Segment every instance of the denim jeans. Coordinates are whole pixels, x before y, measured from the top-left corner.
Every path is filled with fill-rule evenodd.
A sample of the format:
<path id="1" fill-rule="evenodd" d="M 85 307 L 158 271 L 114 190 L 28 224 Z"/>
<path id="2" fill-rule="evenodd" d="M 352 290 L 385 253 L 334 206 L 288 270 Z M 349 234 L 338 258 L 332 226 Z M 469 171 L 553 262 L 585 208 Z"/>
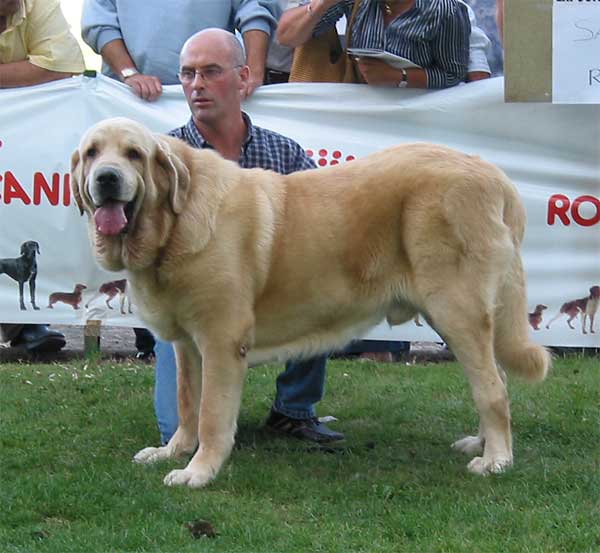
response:
<path id="1" fill-rule="evenodd" d="M 323 355 L 305 360 L 289 361 L 286 365 L 286 369 L 277 377 L 276 386 L 277 392 L 273 406 L 274 410 L 292 418 L 302 419 L 315 416 L 314 404 L 323 399 L 327 357 Z M 166 444 L 177 429 L 178 423 L 177 400 L 176 367 L 175 355 L 172 344 L 157 339 L 155 347 L 156 362 L 155 373 L 155 392 L 154 396 L 155 410 L 162 443 Z"/>

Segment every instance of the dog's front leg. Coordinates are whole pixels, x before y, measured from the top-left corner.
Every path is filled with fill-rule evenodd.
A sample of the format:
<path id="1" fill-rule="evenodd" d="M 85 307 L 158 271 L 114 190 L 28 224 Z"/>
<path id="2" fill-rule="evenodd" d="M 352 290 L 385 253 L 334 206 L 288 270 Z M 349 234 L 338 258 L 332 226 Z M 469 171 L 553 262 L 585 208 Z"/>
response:
<path id="1" fill-rule="evenodd" d="M 29 284 L 30 298 L 31 304 L 34 310 L 40 310 L 40 309 L 36 304 L 35 300 L 36 280 L 36 274 L 34 274 L 29 280 Z"/>
<path id="2" fill-rule="evenodd" d="M 230 453 L 233 446 L 244 378 L 247 369 L 246 352 L 248 347 L 245 342 L 236 342 L 227 338 L 227 330 L 220 329 L 218 338 L 205 341 L 206 345 L 203 349 L 202 396 L 200 404 L 199 423 L 199 433 L 200 447 L 185 469 L 173 471 L 167 475 L 164 481 L 166 485 L 186 485 L 193 488 L 202 487 L 213 479 Z"/>
<path id="3" fill-rule="evenodd" d="M 136 463 L 148 464 L 167 459 L 193 453 L 198 445 L 198 421 L 202 382 L 202 359 L 198 350 L 193 341 L 187 340 L 174 343 L 177 367 L 178 413 L 179 421 L 178 428 L 165 447 L 147 447 L 138 452 L 133 458 Z"/>
<path id="4" fill-rule="evenodd" d="M 24 284 L 23 280 L 18 282 L 19 286 L 19 291 L 20 309 L 22 310 L 26 310 L 26 306 L 25 305 L 23 296 L 24 290 Z"/>

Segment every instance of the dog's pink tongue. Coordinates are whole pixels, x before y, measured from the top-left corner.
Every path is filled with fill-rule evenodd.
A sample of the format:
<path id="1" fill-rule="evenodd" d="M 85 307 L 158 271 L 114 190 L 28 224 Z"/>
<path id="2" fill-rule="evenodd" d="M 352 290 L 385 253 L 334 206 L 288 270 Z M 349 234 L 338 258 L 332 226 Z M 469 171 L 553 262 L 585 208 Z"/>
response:
<path id="1" fill-rule="evenodd" d="M 116 235 L 120 233 L 127 224 L 127 219 L 124 212 L 125 202 L 110 201 L 95 210 L 94 217 L 96 227 L 99 233 L 106 235 Z"/>

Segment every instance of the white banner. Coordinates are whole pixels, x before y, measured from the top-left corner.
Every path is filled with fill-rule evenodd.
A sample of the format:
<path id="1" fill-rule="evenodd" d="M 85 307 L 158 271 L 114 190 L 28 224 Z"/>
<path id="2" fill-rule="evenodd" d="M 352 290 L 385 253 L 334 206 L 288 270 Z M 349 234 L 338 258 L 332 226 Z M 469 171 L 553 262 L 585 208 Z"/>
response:
<path id="1" fill-rule="evenodd" d="M 554 103 L 600 103 L 600 62 L 598 58 L 598 40 L 600 36 L 600 2 L 588 2 L 565 0 L 554 0 L 552 10 L 552 99 Z"/>
<path id="2" fill-rule="evenodd" d="M 524 254 L 529 289 L 528 311 L 533 313 L 537 304 L 547 306 L 539 318 L 531 317 L 534 340 L 551 345 L 600 347 L 599 334 L 582 333 L 581 314 L 591 287 L 600 285 L 600 113 L 593 105 L 503 104 L 503 82 L 501 77 L 441 91 L 395 90 L 357 85 L 311 84 L 279 85 L 259 88 L 245 107 L 255 123 L 290 136 L 304 146 L 319 165 L 342 163 L 394 144 L 410 141 L 428 141 L 444 144 L 482 157 L 500 166 L 517 184 L 529 212 Z M 83 132 L 92 124 L 107 117 L 124 116 L 135 119 L 161 133 L 186 123 L 190 112 L 179 87 L 168 87 L 157 103 L 140 102 L 124 85 L 104 78 L 80 77 L 30 88 L 0 90 L 0 321 L 81 324 L 92 318 L 114 325 L 138 325 L 134 315 L 120 313 L 118 288 L 101 285 L 125 277 L 100 271 L 91 257 L 84 221 L 71 201 L 68 185 L 70 156 Z M 31 305 L 28 282 L 24 286 L 24 310 L 20 308 L 19 285 L 9 274 L 20 256 L 22 244 L 29 241 L 38 242 L 35 308 Z M 412 322 L 393 329 L 381 324 L 368 337 L 373 339 L 414 340 L 440 340 L 430 328 Z M 567 314 L 545 327 L 564 304 L 574 318 L 570 329 Z M 77 284 L 85 284 L 81 300 L 71 295 Z"/>

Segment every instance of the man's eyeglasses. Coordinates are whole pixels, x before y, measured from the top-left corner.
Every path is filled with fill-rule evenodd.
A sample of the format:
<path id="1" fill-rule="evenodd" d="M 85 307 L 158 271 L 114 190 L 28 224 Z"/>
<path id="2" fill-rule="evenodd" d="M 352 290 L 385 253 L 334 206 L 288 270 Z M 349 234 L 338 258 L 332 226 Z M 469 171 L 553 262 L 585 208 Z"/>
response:
<path id="1" fill-rule="evenodd" d="M 178 74 L 179 79 L 182 83 L 187 84 L 193 82 L 197 74 L 206 83 L 212 82 L 217 80 L 228 70 L 241 68 L 243 65 L 236 65 L 228 68 L 224 68 L 218 65 L 215 65 L 200 69 L 191 69 L 185 68 L 180 70 Z"/>

